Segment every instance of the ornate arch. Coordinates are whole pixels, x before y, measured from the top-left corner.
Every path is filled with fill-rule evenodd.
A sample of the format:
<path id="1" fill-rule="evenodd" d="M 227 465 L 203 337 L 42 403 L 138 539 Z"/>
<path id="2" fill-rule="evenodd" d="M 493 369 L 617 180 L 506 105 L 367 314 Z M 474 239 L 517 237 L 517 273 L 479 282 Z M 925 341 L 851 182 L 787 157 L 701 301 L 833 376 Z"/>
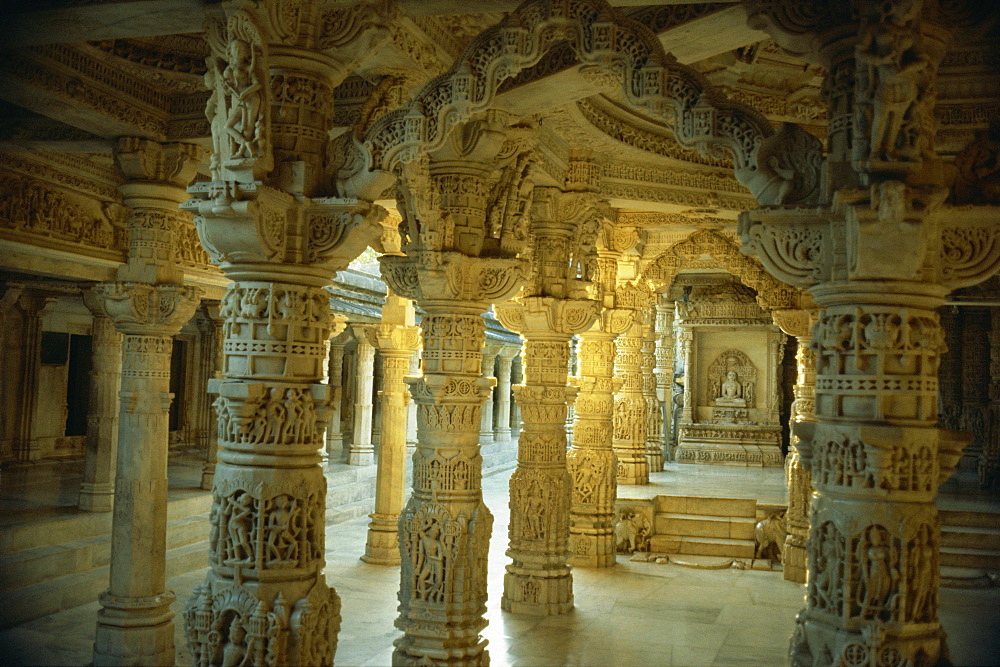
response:
<path id="1" fill-rule="evenodd" d="M 778 280 L 765 271 L 762 265 L 755 259 L 742 254 L 734 244 L 718 233 L 707 230 L 699 230 L 671 247 L 661 254 L 646 267 L 642 275 L 656 292 L 667 290 L 679 272 L 696 261 L 705 264 L 704 256 L 711 256 L 710 264 L 739 278 L 743 284 L 756 290 L 758 305 L 769 310 L 794 309 L 801 308 L 802 294 L 799 289 Z"/>
<path id="2" fill-rule="evenodd" d="M 567 42 L 578 58 L 581 74 L 613 86 L 621 86 L 627 102 L 672 124 L 678 144 L 708 156 L 733 160 L 737 177 L 763 203 L 807 202 L 819 194 L 819 169 L 803 169 L 802 150 L 811 151 L 818 166 L 820 150 L 819 141 L 791 125 L 777 135 L 768 120 L 751 107 L 729 100 L 712 86 L 703 75 L 665 53 L 652 31 L 600 0 L 528 0 L 503 21 L 478 35 L 450 70 L 429 81 L 409 104 L 385 115 L 371 125 L 363 137 L 355 138 L 357 154 L 339 174 L 340 185 L 352 186 L 370 176 L 395 172 L 397 165 L 441 146 L 453 127 L 490 108 L 501 84 L 539 61 L 556 43 Z M 766 157 L 758 161 L 758 152 L 763 146 Z M 794 151 L 782 150 L 786 144 L 794 146 Z"/>

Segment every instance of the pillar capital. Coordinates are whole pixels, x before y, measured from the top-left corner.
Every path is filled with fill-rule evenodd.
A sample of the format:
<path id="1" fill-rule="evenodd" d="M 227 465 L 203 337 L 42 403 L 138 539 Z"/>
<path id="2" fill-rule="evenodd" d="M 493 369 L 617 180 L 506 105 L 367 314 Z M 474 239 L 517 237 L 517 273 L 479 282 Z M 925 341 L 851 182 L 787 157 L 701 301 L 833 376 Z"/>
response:
<path id="1" fill-rule="evenodd" d="M 480 313 L 486 310 L 486 305 L 507 300 L 517 292 L 527 274 L 528 266 L 523 259 L 511 259 L 470 257 L 458 252 L 437 252 L 417 251 L 404 256 L 380 256 L 383 278 L 392 290 L 405 297 L 419 301 L 423 307 L 433 307 L 435 302 L 447 303 L 464 302 L 456 305 L 470 309 Z"/>
<path id="2" fill-rule="evenodd" d="M 566 339 L 589 329 L 597 317 L 599 302 L 588 299 L 562 299 L 546 296 L 522 296 L 508 302 L 496 305 L 494 309 L 498 319 L 506 328 L 521 334 L 527 339 L 540 339 L 544 337 L 565 337 Z"/>
<path id="3" fill-rule="evenodd" d="M 113 152 L 115 162 L 126 183 L 122 187 L 128 205 L 130 196 L 142 196 L 142 190 L 136 186 L 140 184 L 169 186 L 179 192 L 175 204 L 183 200 L 183 191 L 193 180 L 202 162 L 208 157 L 208 153 L 198 145 L 178 142 L 162 143 L 136 137 L 120 137 L 115 145 Z"/>
<path id="4" fill-rule="evenodd" d="M 182 326 L 190 320 L 198 306 L 203 290 L 196 287 L 167 284 L 154 285 L 146 283 L 116 282 L 95 284 L 84 297 L 93 312 L 100 312 L 111 319 L 120 332 L 131 335 L 164 336 L 176 335 Z"/>

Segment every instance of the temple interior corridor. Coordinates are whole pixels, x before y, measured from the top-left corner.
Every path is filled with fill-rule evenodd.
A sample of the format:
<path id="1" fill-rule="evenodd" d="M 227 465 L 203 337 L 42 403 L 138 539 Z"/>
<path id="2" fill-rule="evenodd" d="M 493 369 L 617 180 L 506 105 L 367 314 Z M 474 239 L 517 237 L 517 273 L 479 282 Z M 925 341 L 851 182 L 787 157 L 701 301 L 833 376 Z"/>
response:
<path id="1" fill-rule="evenodd" d="M 667 564 L 630 562 L 628 555 L 619 555 L 615 568 L 574 570 L 575 611 L 564 616 L 527 618 L 500 611 L 508 514 L 507 504 L 509 469 L 483 478 L 484 498 L 496 517 L 491 545 L 487 636 L 492 664 L 518 666 L 654 667 L 710 665 L 777 665 L 785 663 L 789 637 L 804 594 L 803 585 L 783 580 L 780 573 L 733 569 L 705 570 Z M 326 575 L 343 597 L 344 624 L 341 628 L 337 664 L 347 667 L 389 665 L 393 641 L 399 634 L 391 629 L 397 606 L 398 570 L 362 563 L 367 519 L 361 518 L 327 528 Z M 8 667 L 35 665 L 87 665 L 92 658 L 94 602 L 0 631 L 0 662 Z M 1000 665 L 1000 588 L 985 589 L 942 589 L 941 615 L 955 665 Z M 650 486 L 630 488 L 630 496 L 670 493 L 712 494 L 724 497 L 756 497 L 776 502 L 783 502 L 784 484 L 781 470 L 756 470 L 666 463 L 664 472 L 651 474 Z M 204 576 L 204 569 L 168 579 L 168 586 L 183 601 Z M 177 665 L 191 663 L 182 628 L 176 628 Z"/>
<path id="2" fill-rule="evenodd" d="M 798 667 L 919 667 L 1000 662 L 1000 2 L 976 0 L 11 0 L 0 35 L 0 645 L 3 663 L 149 667 L 309 667 L 372 664 L 399 667 L 776 664 Z"/>

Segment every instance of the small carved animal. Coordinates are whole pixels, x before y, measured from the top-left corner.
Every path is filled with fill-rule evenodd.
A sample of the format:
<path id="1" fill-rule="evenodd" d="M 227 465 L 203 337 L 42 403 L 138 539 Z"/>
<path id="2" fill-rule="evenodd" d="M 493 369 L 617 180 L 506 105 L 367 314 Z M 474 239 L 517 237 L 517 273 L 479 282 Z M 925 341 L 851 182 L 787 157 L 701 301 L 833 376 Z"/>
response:
<path id="1" fill-rule="evenodd" d="M 756 524 L 754 531 L 754 537 L 756 544 L 755 558 L 761 559 L 766 557 L 770 560 L 781 561 L 783 547 L 786 536 L 785 512 L 781 511 L 770 515 Z"/>

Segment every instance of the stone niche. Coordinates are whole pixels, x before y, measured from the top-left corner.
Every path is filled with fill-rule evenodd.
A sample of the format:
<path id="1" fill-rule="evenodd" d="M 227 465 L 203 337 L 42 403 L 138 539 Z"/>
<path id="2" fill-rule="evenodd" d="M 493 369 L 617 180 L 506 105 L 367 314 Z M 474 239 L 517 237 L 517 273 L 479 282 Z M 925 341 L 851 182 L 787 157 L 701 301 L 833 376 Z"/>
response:
<path id="1" fill-rule="evenodd" d="M 785 336 L 772 323 L 770 315 L 756 303 L 755 292 L 732 279 L 720 278 L 693 285 L 685 300 L 676 301 L 684 372 L 686 402 L 678 426 L 677 462 L 778 468 L 782 465 L 780 411 L 781 400 L 780 369 Z"/>

